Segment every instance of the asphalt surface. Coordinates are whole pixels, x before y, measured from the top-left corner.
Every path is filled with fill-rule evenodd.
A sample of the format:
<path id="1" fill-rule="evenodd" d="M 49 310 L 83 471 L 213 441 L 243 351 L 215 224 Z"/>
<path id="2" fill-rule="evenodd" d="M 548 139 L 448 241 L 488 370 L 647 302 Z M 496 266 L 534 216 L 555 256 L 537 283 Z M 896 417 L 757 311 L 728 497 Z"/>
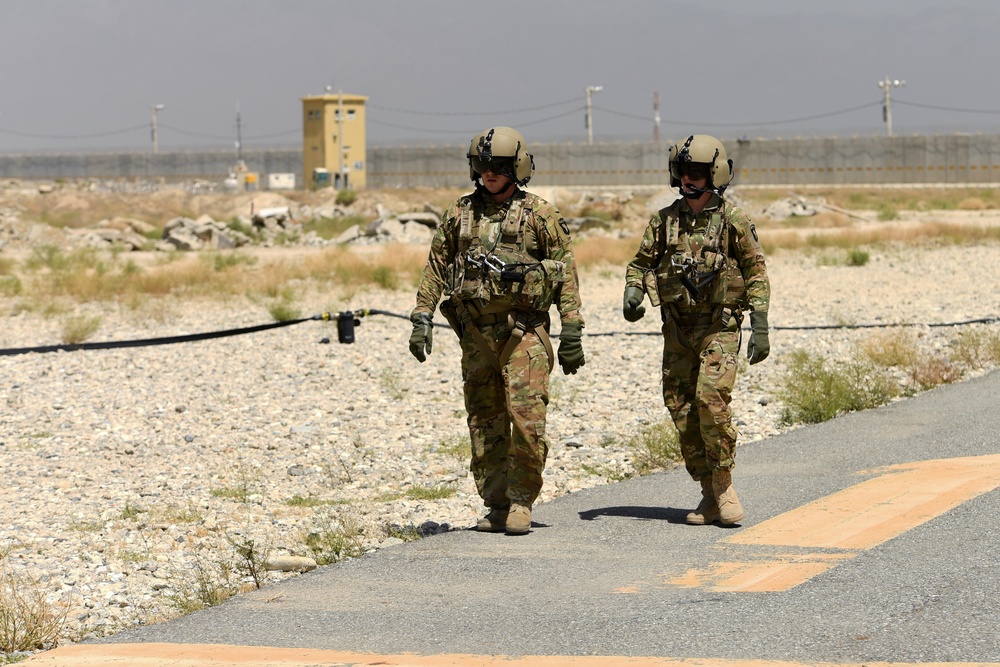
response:
<path id="1" fill-rule="evenodd" d="M 684 526 L 684 516 L 698 502 L 699 488 L 681 469 L 571 494 L 535 508 L 533 530 L 524 536 L 457 531 L 386 549 L 358 559 L 330 566 L 166 623 L 124 632 L 95 643 L 178 643 L 311 648 L 382 654 L 459 654 L 521 656 L 643 656 L 846 663 L 881 662 L 1000 662 L 1000 489 L 1000 370 L 961 384 L 939 388 L 907 400 L 741 446 L 733 479 L 748 514 L 740 527 Z M 804 549 L 780 543 L 739 544 L 770 518 L 806 532 L 822 532 L 835 523 L 797 512 L 805 506 L 879 477 L 878 468 L 921 461 L 934 470 L 938 459 L 957 459 L 972 474 L 990 478 L 945 491 L 917 476 L 906 478 L 902 489 L 849 510 L 839 523 L 851 527 L 872 510 L 892 512 L 893 499 L 927 491 L 926 502 L 880 527 L 903 532 L 859 546 Z M 811 563 L 827 558 L 831 566 L 782 590 L 727 590 L 691 573 L 719 571 L 719 563 L 765 561 L 791 553 Z"/>

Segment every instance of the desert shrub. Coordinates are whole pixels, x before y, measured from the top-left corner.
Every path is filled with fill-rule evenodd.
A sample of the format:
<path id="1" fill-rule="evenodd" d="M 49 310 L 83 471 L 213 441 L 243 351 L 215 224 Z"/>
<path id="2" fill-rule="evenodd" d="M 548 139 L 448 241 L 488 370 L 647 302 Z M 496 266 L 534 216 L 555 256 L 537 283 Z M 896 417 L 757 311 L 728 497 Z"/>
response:
<path id="1" fill-rule="evenodd" d="M 848 251 L 847 258 L 847 266 L 864 266 L 869 262 L 870 256 L 868 252 L 860 249 L 852 249 Z"/>
<path id="2" fill-rule="evenodd" d="M 357 200 L 358 196 L 356 191 L 349 189 L 342 189 L 338 191 L 335 201 L 337 205 L 345 206 L 349 206 Z"/>
<path id="3" fill-rule="evenodd" d="M 320 511 L 316 513 L 317 525 L 306 534 L 304 542 L 318 565 L 326 565 L 362 555 L 364 551 L 363 527 L 359 519 L 347 512 Z"/>
<path id="4" fill-rule="evenodd" d="M 916 361 L 907 368 L 907 373 L 916 389 L 925 390 L 944 384 L 949 384 L 959 381 L 963 375 L 961 369 L 953 363 L 947 360 L 932 357 L 927 359 Z"/>
<path id="5" fill-rule="evenodd" d="M 8 654 L 45 649 L 55 646 L 66 621 L 68 609 L 61 609 L 48 602 L 39 582 L 25 575 L 15 573 L 4 568 L 0 569 L 0 654 Z"/>
<path id="6" fill-rule="evenodd" d="M 171 574 L 171 580 L 175 582 L 173 591 L 167 598 L 168 603 L 182 613 L 189 613 L 220 604 L 239 592 L 239 587 L 232 564 L 227 562 L 209 563 L 198 560 L 190 574 L 177 572 Z"/>
<path id="7" fill-rule="evenodd" d="M 819 423 L 848 412 L 873 408 L 886 403 L 901 393 L 899 387 L 885 371 L 870 361 L 853 361 L 831 367 L 824 357 L 811 355 L 804 351 L 798 350 L 792 353 L 784 378 L 783 387 L 777 395 L 785 405 L 780 419 L 786 424 L 799 423 Z"/>
<path id="8" fill-rule="evenodd" d="M 912 366 L 918 360 L 918 350 L 916 337 L 911 329 L 901 329 L 882 331 L 870 336 L 859 345 L 862 354 L 870 361 L 884 367 L 901 367 L 906 368 Z"/>
<path id="9" fill-rule="evenodd" d="M 629 437 L 626 443 L 626 447 L 635 453 L 635 470 L 641 475 L 657 470 L 671 468 L 681 457 L 678 435 L 675 427 L 669 417 L 665 417 L 661 420 L 642 424 L 639 428 L 637 433 Z"/>
<path id="10" fill-rule="evenodd" d="M 92 337 L 99 329 L 102 322 L 102 318 L 98 316 L 72 316 L 65 321 L 62 328 L 61 337 L 62 342 L 69 345 L 82 343 Z"/>
<path id="11" fill-rule="evenodd" d="M 887 204 L 880 204 L 877 210 L 877 216 L 879 221 L 889 221 L 898 219 L 898 211 L 894 206 Z"/>
<path id="12" fill-rule="evenodd" d="M 992 363 L 1000 362 L 1000 332 L 979 327 L 962 330 L 952 344 L 951 360 L 975 370 L 984 368 Z"/>

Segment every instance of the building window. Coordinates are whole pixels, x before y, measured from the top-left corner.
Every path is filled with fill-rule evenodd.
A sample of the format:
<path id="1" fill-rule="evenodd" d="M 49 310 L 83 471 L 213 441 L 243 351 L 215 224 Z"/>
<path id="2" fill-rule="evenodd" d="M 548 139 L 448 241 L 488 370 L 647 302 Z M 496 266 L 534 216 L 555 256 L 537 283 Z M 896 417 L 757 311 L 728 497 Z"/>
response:
<path id="1" fill-rule="evenodd" d="M 350 109 L 348 110 L 347 111 L 347 120 L 354 120 L 355 118 L 356 113 L 354 109 Z"/>

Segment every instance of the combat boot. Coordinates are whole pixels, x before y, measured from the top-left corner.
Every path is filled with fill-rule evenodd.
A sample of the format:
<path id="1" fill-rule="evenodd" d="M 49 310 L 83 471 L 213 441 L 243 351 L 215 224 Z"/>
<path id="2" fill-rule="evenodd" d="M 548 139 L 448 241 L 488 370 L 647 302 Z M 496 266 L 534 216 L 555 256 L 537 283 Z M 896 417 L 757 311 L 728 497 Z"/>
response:
<path id="1" fill-rule="evenodd" d="M 719 507 L 715 497 L 712 480 L 710 477 L 701 479 L 702 495 L 702 499 L 696 509 L 686 516 L 686 523 L 690 525 L 705 525 L 713 523 L 720 518 Z"/>
<path id="2" fill-rule="evenodd" d="M 507 515 L 505 527 L 507 533 L 514 534 L 523 534 L 529 532 L 531 524 L 531 507 L 522 503 L 514 502 L 511 506 Z"/>
<path id="3" fill-rule="evenodd" d="M 732 485 L 731 470 L 717 469 L 713 471 L 712 480 L 713 490 L 719 513 L 719 521 L 726 526 L 739 522 L 744 516 L 744 511 Z"/>
<path id="4" fill-rule="evenodd" d="M 481 518 L 476 525 L 476 530 L 484 532 L 501 532 L 505 530 L 509 507 L 504 508 L 491 508 L 485 517 Z"/>

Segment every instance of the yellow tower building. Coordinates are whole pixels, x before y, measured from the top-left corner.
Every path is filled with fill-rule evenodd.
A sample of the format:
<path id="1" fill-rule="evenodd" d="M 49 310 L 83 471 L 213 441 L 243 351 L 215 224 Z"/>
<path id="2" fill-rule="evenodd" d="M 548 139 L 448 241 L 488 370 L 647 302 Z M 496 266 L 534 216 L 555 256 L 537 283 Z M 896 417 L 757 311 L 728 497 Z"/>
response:
<path id="1" fill-rule="evenodd" d="M 307 188 L 332 187 L 339 189 L 362 189 L 366 187 L 366 145 L 365 96 L 328 92 L 322 95 L 303 97 L 303 147 L 304 181 Z"/>

